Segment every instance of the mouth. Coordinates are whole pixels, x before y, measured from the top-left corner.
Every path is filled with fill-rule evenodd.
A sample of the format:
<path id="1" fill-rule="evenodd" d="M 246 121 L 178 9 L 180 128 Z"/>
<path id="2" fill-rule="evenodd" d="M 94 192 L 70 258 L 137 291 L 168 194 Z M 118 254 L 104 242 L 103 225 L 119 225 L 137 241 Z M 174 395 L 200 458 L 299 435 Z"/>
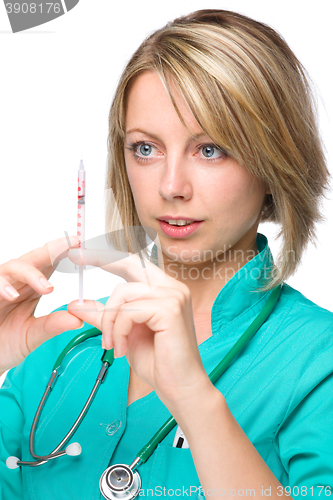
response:
<path id="1" fill-rule="evenodd" d="M 192 223 L 196 221 L 194 221 L 188 222 L 190 221 L 180 223 L 176 222 L 177 221 L 173 222 L 165 220 L 160 220 L 159 218 L 160 221 L 165 223 L 171 226 L 176 227 L 185 227 L 192 224 Z"/>
<path id="2" fill-rule="evenodd" d="M 164 216 L 158 218 L 159 221 L 164 222 L 170 225 L 170 226 L 181 227 L 185 227 L 195 222 L 204 222 L 201 220 L 199 220 L 188 217 L 182 216 L 176 217 L 168 216 Z"/>
<path id="3" fill-rule="evenodd" d="M 160 227 L 165 234 L 171 237 L 182 238 L 188 236 L 198 229 L 204 221 L 190 221 L 189 219 L 178 224 L 179 220 L 164 220 L 158 219 Z"/>

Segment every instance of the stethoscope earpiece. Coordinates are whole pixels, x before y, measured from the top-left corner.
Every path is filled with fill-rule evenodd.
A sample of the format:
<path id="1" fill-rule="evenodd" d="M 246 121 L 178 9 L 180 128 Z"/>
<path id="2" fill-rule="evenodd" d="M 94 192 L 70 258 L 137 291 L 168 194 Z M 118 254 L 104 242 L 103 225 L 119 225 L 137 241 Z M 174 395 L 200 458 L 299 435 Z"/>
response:
<path id="1" fill-rule="evenodd" d="M 131 500 L 137 496 L 141 487 L 141 480 L 137 471 L 132 471 L 130 467 L 124 464 L 117 464 L 111 466 L 104 471 L 100 479 L 100 491 L 106 500 L 125 500 L 123 499 Z"/>
<path id="2" fill-rule="evenodd" d="M 15 469 L 19 467 L 18 463 L 20 459 L 14 456 L 9 456 L 6 460 L 6 466 L 10 469 Z"/>
<path id="3" fill-rule="evenodd" d="M 74 443 L 69 444 L 65 449 L 67 455 L 70 456 L 76 456 L 80 455 L 82 451 L 82 447 L 81 446 L 78 442 L 74 442 Z"/>

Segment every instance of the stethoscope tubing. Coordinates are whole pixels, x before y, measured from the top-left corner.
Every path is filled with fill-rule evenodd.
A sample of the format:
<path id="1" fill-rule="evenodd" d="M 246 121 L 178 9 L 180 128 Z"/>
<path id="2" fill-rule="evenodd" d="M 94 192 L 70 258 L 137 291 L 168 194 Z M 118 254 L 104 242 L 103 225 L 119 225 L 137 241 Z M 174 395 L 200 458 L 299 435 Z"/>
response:
<path id="1" fill-rule="evenodd" d="M 91 392 L 84 406 L 75 422 L 67 434 L 52 452 L 48 455 L 42 456 L 35 454 L 33 450 L 34 438 L 35 431 L 41 412 L 51 390 L 54 381 L 57 375 L 57 370 L 53 370 L 52 374 L 39 405 L 31 428 L 29 440 L 29 448 L 30 454 L 38 461 L 27 462 L 18 460 L 17 465 L 38 466 L 52 459 L 66 454 L 65 450 L 58 451 L 62 446 L 66 444 L 76 431 L 88 410 L 93 400 L 100 385 L 103 381 L 109 366 L 108 362 L 104 362 Z"/>

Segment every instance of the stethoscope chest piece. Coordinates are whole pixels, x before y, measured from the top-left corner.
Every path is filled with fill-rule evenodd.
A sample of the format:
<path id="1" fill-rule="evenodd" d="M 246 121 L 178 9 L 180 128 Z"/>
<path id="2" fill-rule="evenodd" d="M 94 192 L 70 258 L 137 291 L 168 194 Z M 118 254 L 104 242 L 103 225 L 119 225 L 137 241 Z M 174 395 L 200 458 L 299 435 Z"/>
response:
<path id="1" fill-rule="evenodd" d="M 104 471 L 100 479 L 100 490 L 105 499 L 110 500 L 120 500 L 127 499 L 129 500 L 135 498 L 139 493 L 141 486 L 141 480 L 137 471 L 132 471 L 129 466 L 122 464 L 117 464 L 111 466 Z"/>

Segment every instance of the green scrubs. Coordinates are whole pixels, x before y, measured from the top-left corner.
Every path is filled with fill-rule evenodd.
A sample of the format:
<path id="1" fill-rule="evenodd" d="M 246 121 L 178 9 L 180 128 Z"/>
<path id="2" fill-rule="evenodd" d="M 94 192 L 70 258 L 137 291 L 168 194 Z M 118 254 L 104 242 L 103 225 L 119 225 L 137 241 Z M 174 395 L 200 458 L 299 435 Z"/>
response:
<path id="1" fill-rule="evenodd" d="M 284 283 L 279 301 L 267 320 L 215 384 L 224 396 L 231 412 L 270 469 L 282 485 L 291 487 L 290 494 L 294 500 L 305 496 L 326 498 L 333 495 L 333 313 L 316 305 L 290 286 Z M 82 453 L 77 457 L 64 456 L 37 467 L 25 467 L 9 470 L 4 463 L 10 454 L 31 461 L 28 444 L 32 421 L 57 356 L 77 331 L 67 331 L 43 344 L 27 357 L 25 361 L 9 372 L 0 392 L 0 500 L 77 500 L 103 500 L 99 488 L 99 477 L 109 465 L 117 463 L 130 464 L 140 450 L 171 414 L 153 392 L 127 407 L 129 366 L 125 357 L 116 359 L 81 425 L 72 440 L 81 443 Z M 206 371 L 210 372 L 226 354 L 264 306 L 271 292 L 253 292 L 258 286 L 258 277 L 264 275 L 272 264 L 272 256 L 265 236 L 257 234 L 257 245 L 260 252 L 238 271 L 218 293 L 211 311 L 212 336 L 200 345 L 199 349 Z M 43 410 L 35 436 L 35 452 L 41 455 L 49 453 L 64 437 L 82 409 L 101 367 L 101 335 L 77 347 L 66 357 L 62 371 Z M 142 496 L 156 497 L 175 496 L 203 499 L 203 495 L 190 450 L 172 447 L 176 426 L 146 461 L 138 466 L 142 481 Z M 224 496 L 253 496 L 244 486 L 244 492 L 225 492 Z M 256 492 L 255 496 L 282 496 L 282 491 Z M 214 492 L 206 492 L 206 499 Z M 99 300 L 106 303 L 107 297 Z"/>

